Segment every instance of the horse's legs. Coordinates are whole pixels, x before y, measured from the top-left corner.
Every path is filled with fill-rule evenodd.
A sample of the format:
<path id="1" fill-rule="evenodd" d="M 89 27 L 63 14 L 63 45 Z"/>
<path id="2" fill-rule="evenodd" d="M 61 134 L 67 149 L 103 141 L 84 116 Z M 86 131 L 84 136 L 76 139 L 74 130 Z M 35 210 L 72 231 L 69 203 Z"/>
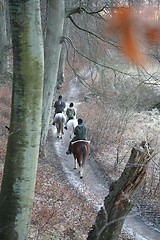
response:
<path id="1" fill-rule="evenodd" d="M 57 131 L 57 138 L 59 138 L 59 128 L 57 123 L 55 123 Z"/>
<path id="2" fill-rule="evenodd" d="M 75 159 L 75 164 L 74 169 L 77 169 L 77 159 Z"/>
<path id="3" fill-rule="evenodd" d="M 62 132 L 60 130 L 59 134 L 59 138 L 62 139 Z"/>
<path id="4" fill-rule="evenodd" d="M 73 139 L 74 135 L 74 133 L 72 129 L 70 132 L 70 139 Z"/>
<path id="5" fill-rule="evenodd" d="M 80 172 L 79 170 L 80 178 L 83 178 L 83 164 L 81 160 L 79 165 L 80 169 Z"/>
<path id="6" fill-rule="evenodd" d="M 64 134 L 64 123 L 62 123 L 61 128 L 61 134 Z"/>
<path id="7" fill-rule="evenodd" d="M 57 132 L 57 138 L 61 139 L 62 137 L 60 133 L 61 132 Z"/>
<path id="8" fill-rule="evenodd" d="M 80 174 L 80 178 L 83 178 L 83 166 L 81 164 L 79 174 Z"/>
<path id="9" fill-rule="evenodd" d="M 62 139 L 62 135 L 58 135 L 60 136 L 57 138 Z"/>
<path id="10" fill-rule="evenodd" d="M 62 133 L 63 135 L 62 126 L 64 126 L 60 123 L 56 123 L 57 133 L 57 138 L 62 139 Z"/>
<path id="11" fill-rule="evenodd" d="M 71 140 L 74 136 L 74 125 L 72 125 L 72 127 L 70 136 Z"/>
<path id="12" fill-rule="evenodd" d="M 56 124 L 57 132 L 57 138 L 61 139 L 62 137 L 61 130 L 59 124 Z"/>
<path id="13" fill-rule="evenodd" d="M 80 168 L 79 172 L 80 176 L 80 178 L 83 178 L 83 165 L 81 161 L 79 167 Z M 77 169 L 78 163 L 76 157 L 75 159 L 75 164 L 74 169 Z"/>
<path id="14" fill-rule="evenodd" d="M 62 138 L 63 133 L 64 135 L 64 130 L 63 130 L 65 122 L 61 122 L 60 126 L 60 130 L 61 138 Z"/>

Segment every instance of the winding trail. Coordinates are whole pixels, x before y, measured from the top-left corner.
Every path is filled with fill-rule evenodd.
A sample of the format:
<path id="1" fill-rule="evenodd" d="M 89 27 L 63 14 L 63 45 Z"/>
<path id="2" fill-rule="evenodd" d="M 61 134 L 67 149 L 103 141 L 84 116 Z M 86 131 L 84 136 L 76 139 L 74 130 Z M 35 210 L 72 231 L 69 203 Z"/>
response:
<path id="1" fill-rule="evenodd" d="M 79 177 L 78 170 L 74 170 L 74 160 L 72 155 L 66 155 L 66 151 L 68 147 L 69 140 L 69 135 L 66 130 L 63 139 L 59 140 L 59 139 L 55 140 L 53 144 L 57 155 L 61 162 L 62 168 L 66 177 L 70 184 L 84 196 L 88 202 L 92 203 L 97 210 L 98 211 L 103 204 L 104 199 L 107 195 L 109 190 L 108 189 L 108 184 L 107 177 L 105 173 L 95 160 L 91 158 L 86 162 L 84 170 L 84 176 L 82 180 Z M 123 228 L 130 236 L 137 240 L 160 240 L 160 229 L 155 228 L 144 220 L 142 220 L 138 213 L 134 209 L 128 216 L 125 221 Z M 68 103 L 73 101 L 77 107 L 81 102 L 81 86 L 80 82 L 74 79 L 69 82 L 68 90 L 69 89 L 67 100 L 68 100 Z M 55 137 L 56 135 L 56 130 L 54 126 L 52 126 L 52 132 Z"/>

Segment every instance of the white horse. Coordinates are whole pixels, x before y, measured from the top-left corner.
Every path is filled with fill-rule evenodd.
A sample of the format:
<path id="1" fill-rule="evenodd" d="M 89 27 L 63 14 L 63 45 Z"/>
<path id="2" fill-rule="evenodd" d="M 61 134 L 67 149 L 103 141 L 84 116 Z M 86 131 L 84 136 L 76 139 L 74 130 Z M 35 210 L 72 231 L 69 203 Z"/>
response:
<path id="1" fill-rule="evenodd" d="M 67 125 L 67 129 L 69 133 L 70 138 L 72 139 L 74 135 L 74 130 L 75 128 L 78 124 L 78 122 L 76 118 L 72 119 L 71 119 L 68 121 L 66 127 Z"/>
<path id="2" fill-rule="evenodd" d="M 64 113 L 57 113 L 54 118 L 55 125 L 57 130 L 57 138 L 62 138 L 63 133 L 64 135 L 63 129 L 66 121 L 66 117 Z"/>

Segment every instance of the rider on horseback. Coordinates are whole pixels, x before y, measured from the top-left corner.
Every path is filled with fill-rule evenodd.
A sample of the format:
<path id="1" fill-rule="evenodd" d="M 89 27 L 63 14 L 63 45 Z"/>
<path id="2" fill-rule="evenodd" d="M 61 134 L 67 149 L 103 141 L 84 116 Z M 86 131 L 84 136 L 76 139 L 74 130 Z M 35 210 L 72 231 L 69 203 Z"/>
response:
<path id="1" fill-rule="evenodd" d="M 59 94 L 58 100 L 55 101 L 54 105 L 55 111 L 53 119 L 57 113 L 62 113 L 64 110 L 66 106 L 65 102 L 62 100 L 62 96 L 60 95 Z M 52 125 L 55 125 L 55 122 L 53 121 Z"/>
<path id="2" fill-rule="evenodd" d="M 66 111 L 67 119 L 66 124 L 64 128 L 67 130 L 67 122 L 70 120 L 75 118 L 76 114 L 76 110 L 72 101 Z"/>
<path id="3" fill-rule="evenodd" d="M 80 117 L 78 120 L 78 124 L 75 128 L 74 131 L 74 135 L 75 135 L 73 139 L 70 141 L 69 146 L 69 147 L 66 153 L 67 155 L 72 153 L 71 150 L 72 142 L 79 140 L 87 140 L 87 130 L 83 123 L 83 121 Z"/>

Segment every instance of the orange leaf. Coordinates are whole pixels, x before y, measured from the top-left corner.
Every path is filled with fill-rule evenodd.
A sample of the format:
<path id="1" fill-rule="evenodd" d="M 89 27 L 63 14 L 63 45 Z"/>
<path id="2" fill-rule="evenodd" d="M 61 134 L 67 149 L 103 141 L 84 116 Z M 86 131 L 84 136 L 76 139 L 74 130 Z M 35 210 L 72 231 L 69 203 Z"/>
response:
<path id="1" fill-rule="evenodd" d="M 159 29 L 155 27 L 151 27 L 147 29 L 146 32 L 146 37 L 149 43 L 151 44 L 155 44 L 159 42 L 160 40 L 160 29 Z"/>
<path id="2" fill-rule="evenodd" d="M 139 51 L 139 45 L 137 40 L 136 37 L 134 29 L 135 25 L 135 21 L 132 9 L 128 7 L 118 7 L 120 8 L 116 8 L 108 24 L 109 25 L 105 27 L 106 31 L 111 33 L 118 34 L 120 38 L 120 45 L 125 56 L 133 62 L 138 65 L 143 65 L 144 63 L 144 58 L 143 54 Z"/>

